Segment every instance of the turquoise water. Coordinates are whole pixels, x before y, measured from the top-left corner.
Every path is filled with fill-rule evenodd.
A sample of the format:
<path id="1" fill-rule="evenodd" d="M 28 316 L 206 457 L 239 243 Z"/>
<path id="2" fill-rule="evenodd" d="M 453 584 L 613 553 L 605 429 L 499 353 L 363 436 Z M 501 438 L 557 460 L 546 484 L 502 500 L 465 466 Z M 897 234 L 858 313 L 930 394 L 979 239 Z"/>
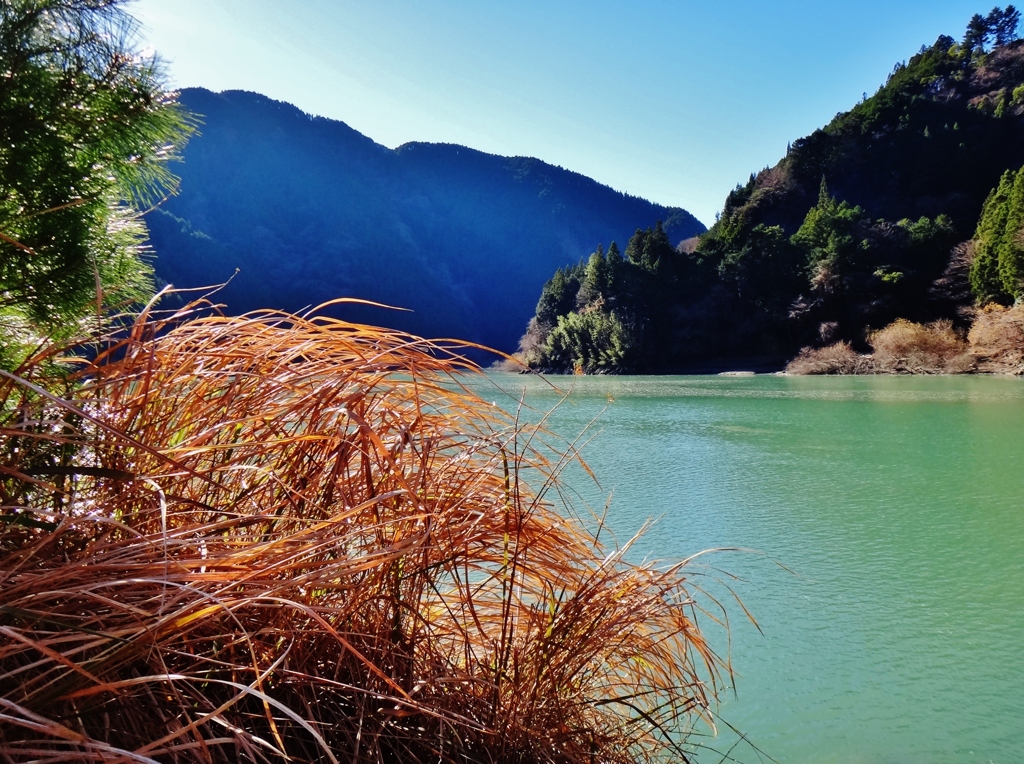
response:
<path id="1" fill-rule="evenodd" d="M 720 716 L 778 762 L 1024 763 L 1024 380 L 956 377 L 798 378 L 762 376 L 748 378 L 705 377 L 553 379 L 573 391 L 550 418 L 551 429 L 565 437 L 579 433 L 594 419 L 583 455 L 602 482 L 596 487 L 580 469 L 566 471 L 565 479 L 591 504 L 600 508 L 610 493 L 609 527 L 624 541 L 649 517 L 658 520 L 634 550 L 637 557 L 672 560 L 712 547 L 743 547 L 757 552 L 722 552 L 711 556 L 699 580 L 721 595 L 714 568 L 739 576 L 730 584 L 756 618 L 761 632 L 729 601 L 735 692 L 724 693 Z M 536 378 L 496 374 L 493 379 L 516 397 L 525 386 L 528 404 L 545 411 L 558 401 L 557 394 Z M 709 745 L 742 761 L 759 761 L 758 754 L 724 727 Z M 722 760 L 706 752 L 701 761 Z"/>

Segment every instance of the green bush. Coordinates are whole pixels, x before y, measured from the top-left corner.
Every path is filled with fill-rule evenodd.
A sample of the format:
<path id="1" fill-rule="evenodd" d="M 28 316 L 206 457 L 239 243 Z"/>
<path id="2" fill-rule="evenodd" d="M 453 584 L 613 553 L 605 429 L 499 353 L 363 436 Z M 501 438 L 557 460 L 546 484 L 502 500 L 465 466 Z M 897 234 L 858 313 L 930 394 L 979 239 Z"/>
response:
<path id="1" fill-rule="evenodd" d="M 632 333 L 615 314 L 596 309 L 559 317 L 557 326 L 552 330 L 547 340 L 546 355 L 550 362 L 557 367 L 589 373 L 617 371 L 627 366 L 631 354 L 635 346 L 635 339 Z"/>

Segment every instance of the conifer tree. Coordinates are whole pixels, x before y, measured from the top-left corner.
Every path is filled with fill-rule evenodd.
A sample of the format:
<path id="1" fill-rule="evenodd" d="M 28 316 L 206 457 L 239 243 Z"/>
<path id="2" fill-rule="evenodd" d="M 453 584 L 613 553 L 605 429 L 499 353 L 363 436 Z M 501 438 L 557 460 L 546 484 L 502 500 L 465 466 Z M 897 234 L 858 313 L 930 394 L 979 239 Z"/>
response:
<path id="1" fill-rule="evenodd" d="M 173 189 L 175 180 L 166 163 L 191 131 L 190 122 L 166 89 L 157 61 L 140 53 L 136 22 L 122 10 L 125 0 L 3 0 L 0 11 L 0 179 L 0 343 L 15 343 L 18 332 L 68 333 L 76 320 L 86 314 L 145 296 L 150 288 L 150 267 L 140 255 L 145 229 L 134 210 L 154 203 Z"/>
<path id="2" fill-rule="evenodd" d="M 824 273 L 828 273 L 832 283 L 837 283 L 857 265 L 858 245 L 858 229 L 868 222 L 862 209 L 845 201 L 839 202 L 829 193 L 826 180 L 822 178 L 817 205 L 809 210 L 802 225 L 791 238 L 791 243 L 804 250 L 812 282 Z"/>
<path id="3" fill-rule="evenodd" d="M 989 36 L 989 25 L 987 19 L 979 14 L 974 14 L 969 22 L 961 45 L 969 52 L 978 51 L 984 52 Z"/>
<path id="4" fill-rule="evenodd" d="M 610 273 L 608 263 L 604 254 L 602 245 L 598 245 L 597 249 L 589 257 L 577 300 L 577 306 L 582 307 L 607 296 L 610 284 Z"/>
<path id="5" fill-rule="evenodd" d="M 660 269 L 661 264 L 669 258 L 674 251 L 661 221 L 658 221 L 653 231 L 648 229 L 646 238 L 644 239 L 640 265 L 649 273 L 657 273 Z"/>
<path id="6" fill-rule="evenodd" d="M 1024 295 L 1024 230 L 1024 167 L 1015 174 L 1006 203 L 1006 219 L 1001 236 L 997 244 L 996 254 L 999 278 L 1003 291 L 1016 300 L 1020 300 Z"/>
<path id="7" fill-rule="evenodd" d="M 642 260 L 647 238 L 649 235 L 649 230 L 636 229 L 634 234 L 628 243 L 625 252 L 625 257 L 627 261 L 635 265 L 640 265 Z"/>
<path id="8" fill-rule="evenodd" d="M 1014 182 L 1014 173 L 1007 171 L 985 201 L 974 238 L 975 256 L 969 275 L 971 286 L 976 300 L 982 304 L 994 301 L 1005 301 L 1007 297 L 999 273 L 998 257 L 999 245 L 1008 220 L 1008 202 Z"/>
<path id="9" fill-rule="evenodd" d="M 557 270 L 553 276 L 543 286 L 536 310 L 536 319 L 541 326 L 548 330 L 556 325 L 558 317 L 567 315 L 575 307 L 576 299 L 580 286 L 579 278 L 570 268 Z"/>
<path id="10" fill-rule="evenodd" d="M 607 263 L 608 273 L 608 285 L 607 298 L 612 301 L 616 301 L 624 287 L 624 278 L 625 262 L 616 242 L 613 240 L 610 244 L 605 258 Z"/>
<path id="11" fill-rule="evenodd" d="M 986 20 L 988 34 L 992 37 L 995 46 L 1005 45 L 1017 39 L 1017 28 L 1020 19 L 1020 15 L 1013 5 L 1008 5 L 1005 10 L 995 7 L 989 14 Z"/>
<path id="12" fill-rule="evenodd" d="M 612 271 L 621 266 L 623 259 L 616 242 L 613 240 L 610 244 L 606 255 L 606 259 Z"/>

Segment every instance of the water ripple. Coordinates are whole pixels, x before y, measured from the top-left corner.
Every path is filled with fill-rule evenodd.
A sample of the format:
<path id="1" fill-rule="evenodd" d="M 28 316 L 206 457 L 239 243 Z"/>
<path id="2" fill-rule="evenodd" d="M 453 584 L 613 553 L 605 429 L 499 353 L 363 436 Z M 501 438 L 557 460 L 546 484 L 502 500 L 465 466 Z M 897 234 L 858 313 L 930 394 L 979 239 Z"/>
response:
<path id="1" fill-rule="evenodd" d="M 1019 649 L 1024 636 L 1024 514 L 1024 380 L 1005 378 L 800 378 L 760 376 L 751 378 L 696 377 L 555 379 L 573 391 L 551 419 L 552 429 L 570 438 L 597 416 L 599 433 L 583 454 L 603 482 L 599 489 L 580 470 L 568 470 L 565 478 L 595 507 L 614 492 L 609 527 L 623 540 L 651 516 L 660 519 L 633 552 L 640 558 L 675 560 L 707 547 L 736 546 L 762 550 L 763 554 L 723 554 L 711 562 L 741 577 L 732 584 L 758 619 L 763 636 L 733 612 L 733 662 L 739 674 L 737 694 L 724 702 L 723 716 L 779 762 L 929 762 L 1024 762 L 1024 660 Z M 522 389 L 536 412 L 548 409 L 559 397 L 540 380 L 500 374 L 493 378 L 516 401 Z M 732 742 L 725 732 L 715 745 L 725 751 Z M 757 761 L 754 753 L 736 751 L 742 760 Z M 714 589 L 712 569 L 700 581 Z"/>

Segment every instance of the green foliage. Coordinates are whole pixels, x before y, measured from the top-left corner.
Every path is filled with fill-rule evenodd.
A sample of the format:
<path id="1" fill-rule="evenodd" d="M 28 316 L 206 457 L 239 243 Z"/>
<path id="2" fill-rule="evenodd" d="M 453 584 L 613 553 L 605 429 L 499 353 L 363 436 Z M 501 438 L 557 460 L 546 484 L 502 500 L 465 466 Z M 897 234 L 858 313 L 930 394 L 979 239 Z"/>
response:
<path id="1" fill-rule="evenodd" d="M 609 305 L 613 305 L 619 302 L 622 294 L 626 287 L 628 263 L 621 253 L 616 242 L 612 241 L 605 256 L 605 260 L 607 264 L 607 289 L 603 296 Z"/>
<path id="2" fill-rule="evenodd" d="M 958 238 L 952 221 L 947 215 L 941 214 L 932 219 L 923 216 L 914 222 L 904 218 L 896 224 L 905 233 L 906 238 L 902 245 L 904 254 L 902 259 L 909 265 L 925 263 L 937 253 L 941 255 L 946 254 Z"/>
<path id="3" fill-rule="evenodd" d="M 972 290 L 979 303 L 997 302 L 1006 303 L 1024 298 L 1024 166 L 1016 172 L 1007 171 L 986 201 L 974 236 L 975 256 L 970 275 Z"/>
<path id="4" fill-rule="evenodd" d="M 93 310 L 99 312 L 145 296 L 151 288 L 150 267 L 141 255 L 146 230 L 132 206 L 149 206 L 173 189 L 175 181 L 167 166 L 175 145 L 183 142 L 191 130 L 189 120 L 166 90 L 157 63 L 137 50 L 136 23 L 121 10 L 122 0 L 9 0 L 0 7 L 0 117 L 0 330 L 10 343 L 19 329 L 34 325 L 47 334 L 71 332 L 75 321 Z"/>
<path id="5" fill-rule="evenodd" d="M 724 216 L 727 217 L 731 215 L 733 211 L 737 210 L 750 200 L 756 187 L 756 176 L 751 174 L 746 185 L 737 184 L 734 190 L 727 195 L 724 207 Z"/>
<path id="6" fill-rule="evenodd" d="M 1002 46 L 1018 39 L 1017 31 L 1020 19 L 1020 14 L 1013 5 L 1008 5 L 1003 11 L 997 7 L 992 10 L 987 18 L 989 28 L 994 37 L 995 46 Z"/>
<path id="7" fill-rule="evenodd" d="M 792 237 L 792 242 L 806 251 L 809 265 L 813 267 L 823 262 L 834 268 L 841 267 L 846 268 L 853 264 L 858 248 L 857 229 L 866 219 L 863 210 L 844 201 L 838 202 L 829 194 L 824 177 L 822 179 L 817 205 L 809 210 L 802 225 Z"/>
<path id="8" fill-rule="evenodd" d="M 1024 299 L 1024 167 L 1015 176 L 1007 204 L 1008 208 L 1006 222 L 997 252 L 998 272 L 1004 291 L 1016 300 Z"/>
<path id="9" fill-rule="evenodd" d="M 625 256 L 627 261 L 649 273 L 654 274 L 659 271 L 663 262 L 667 262 L 673 255 L 674 249 L 671 244 L 660 220 L 654 229 L 637 230 L 627 246 Z"/>
<path id="10" fill-rule="evenodd" d="M 600 245 L 589 257 L 586 263 L 558 271 L 543 287 L 536 313 L 520 343 L 520 358 L 535 367 L 551 370 L 620 371 L 656 354 L 665 340 L 681 281 L 685 280 L 687 264 L 682 255 L 673 248 L 661 222 L 651 228 L 638 230 L 630 239 L 623 258 L 615 241 L 610 244 L 606 254 Z"/>
<path id="11" fill-rule="evenodd" d="M 621 370 L 627 365 L 636 345 L 636 337 L 615 314 L 598 309 L 594 309 L 559 317 L 557 325 L 547 339 L 547 362 L 557 367 L 565 369 L 578 369 L 586 373 Z"/>
<path id="12" fill-rule="evenodd" d="M 627 245 L 625 252 L 625 260 L 634 265 L 640 265 L 643 255 L 644 244 L 646 240 L 647 232 L 637 229 Z"/>
<path id="13" fill-rule="evenodd" d="M 606 258 L 613 276 L 622 268 L 623 258 L 616 242 L 612 241 L 609 246 Z"/>
<path id="14" fill-rule="evenodd" d="M 904 277 L 904 272 L 891 270 L 884 267 L 880 267 L 874 271 L 874 275 L 880 279 L 883 283 L 890 284 L 898 284 Z"/>
<path id="15" fill-rule="evenodd" d="M 955 79 L 964 69 L 963 49 L 955 45 L 949 36 L 940 36 L 932 46 L 924 49 L 912 58 L 908 64 L 897 64 L 883 87 L 873 96 L 857 104 L 848 112 L 839 115 L 824 129 L 824 133 L 835 136 L 867 135 L 899 125 L 906 126 L 929 112 L 927 94 L 939 84 Z M 797 141 L 797 149 L 803 148 L 805 142 Z M 809 158 L 823 158 L 800 156 L 797 161 Z"/>
<path id="16" fill-rule="evenodd" d="M 641 267 L 653 274 L 658 273 L 673 256 L 674 250 L 663 227 L 662 222 L 658 221 L 654 229 L 647 231 L 643 246 L 643 253 L 641 259 Z"/>
<path id="17" fill-rule="evenodd" d="M 609 296 L 612 285 L 612 276 L 611 267 L 606 259 L 602 246 L 600 244 L 597 249 L 590 255 L 584 273 L 584 277 L 577 296 L 577 304 L 582 307 L 595 301 L 605 299 Z"/>
<path id="18" fill-rule="evenodd" d="M 999 245 L 1006 227 L 1009 211 L 1008 202 L 1015 175 L 1008 170 L 986 200 L 974 236 L 975 255 L 970 272 L 970 280 L 973 293 L 978 303 L 1005 302 L 1007 297 L 999 277 L 998 258 Z"/>
<path id="19" fill-rule="evenodd" d="M 979 14 L 974 14 L 968 24 L 962 43 L 963 47 L 968 51 L 981 50 L 983 51 L 989 37 L 989 30 L 987 20 Z"/>
<path id="20" fill-rule="evenodd" d="M 568 314 L 575 306 L 581 280 L 581 266 L 557 270 L 553 277 L 543 286 L 536 310 L 536 317 L 539 324 L 549 329 L 554 327 L 557 323 L 558 317 Z"/>
<path id="21" fill-rule="evenodd" d="M 1006 116 L 1009 103 L 1009 99 L 1007 94 L 1005 91 L 1001 91 L 996 98 L 996 105 L 992 115 L 996 118 L 1000 119 Z"/>
<path id="22" fill-rule="evenodd" d="M 905 229 L 909 236 L 911 244 L 915 246 L 924 245 L 941 235 L 945 236 L 952 233 L 952 222 L 948 216 L 940 214 L 933 220 L 923 216 L 916 221 L 905 219 L 898 222 L 899 226 Z"/>
<path id="23" fill-rule="evenodd" d="M 773 312 L 783 308 L 799 288 L 807 257 L 805 252 L 791 241 L 781 226 L 769 226 L 759 224 L 745 237 L 740 247 L 727 251 L 718 262 L 717 271 L 722 282 L 733 287 L 738 299 L 752 305 L 760 312 Z"/>

